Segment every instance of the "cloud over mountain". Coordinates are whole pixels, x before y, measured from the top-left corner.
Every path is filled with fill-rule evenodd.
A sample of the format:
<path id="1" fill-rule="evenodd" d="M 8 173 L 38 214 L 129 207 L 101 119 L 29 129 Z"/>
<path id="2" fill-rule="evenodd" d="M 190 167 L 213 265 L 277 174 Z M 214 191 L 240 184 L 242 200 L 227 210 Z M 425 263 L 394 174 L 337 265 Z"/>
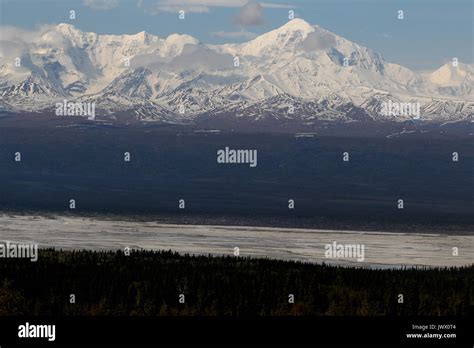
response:
<path id="1" fill-rule="evenodd" d="M 264 18 L 263 9 L 260 4 L 256 2 L 250 1 L 244 5 L 234 19 L 234 23 L 243 27 L 250 26 L 255 26 L 260 25 L 264 23 Z"/>

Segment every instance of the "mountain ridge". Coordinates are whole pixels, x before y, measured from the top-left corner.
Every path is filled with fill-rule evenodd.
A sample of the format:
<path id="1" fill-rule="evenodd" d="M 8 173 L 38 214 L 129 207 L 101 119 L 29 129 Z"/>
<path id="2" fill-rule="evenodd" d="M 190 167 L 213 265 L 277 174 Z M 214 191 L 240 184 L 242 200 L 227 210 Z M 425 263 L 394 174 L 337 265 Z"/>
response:
<path id="1" fill-rule="evenodd" d="M 236 44 L 208 45 L 189 35 L 176 33 L 164 38 L 143 31 L 132 35 L 105 35 L 81 31 L 70 24 L 59 24 L 40 33 L 37 41 L 21 43 L 21 67 L 15 67 L 4 51 L 0 59 L 0 108 L 13 112 L 42 112 L 53 108 L 55 102 L 65 100 L 97 103 L 100 116 L 107 117 L 115 112 L 140 111 L 142 121 L 160 121 L 168 123 L 190 121 L 203 115 L 239 110 L 239 116 L 259 121 L 262 117 L 295 118 L 290 109 L 305 113 L 302 119 L 347 120 L 347 109 L 359 111 L 354 120 L 366 119 L 402 121 L 413 118 L 413 115 L 382 115 L 383 103 L 421 103 L 419 119 L 443 122 L 450 120 L 472 120 L 474 116 L 474 65 L 459 62 L 456 66 L 448 63 L 428 74 L 418 73 L 400 65 L 388 62 L 379 54 L 316 25 L 312 25 L 301 19 L 294 19 L 280 27 L 246 42 Z M 260 110 L 267 115 L 256 115 L 254 110 Z"/>

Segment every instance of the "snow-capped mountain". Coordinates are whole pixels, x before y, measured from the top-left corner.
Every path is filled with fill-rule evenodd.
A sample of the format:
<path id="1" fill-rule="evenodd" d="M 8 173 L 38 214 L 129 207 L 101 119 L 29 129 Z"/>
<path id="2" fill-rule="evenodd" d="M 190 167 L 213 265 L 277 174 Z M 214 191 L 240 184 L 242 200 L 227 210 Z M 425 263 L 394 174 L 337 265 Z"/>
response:
<path id="1" fill-rule="evenodd" d="M 437 121 L 474 119 L 474 66 L 461 63 L 454 65 L 449 63 L 430 73 L 420 74 L 402 66 L 385 61 L 381 55 L 335 34 L 317 25 L 311 25 L 301 19 L 294 19 L 279 28 L 241 44 L 207 45 L 188 35 L 175 34 L 162 38 L 143 32 L 133 35 L 101 35 L 81 31 L 69 24 L 61 24 L 43 29 L 32 39 L 20 41 L 6 38 L 1 41 L 0 62 L 0 109 L 12 112 L 39 111 L 53 111 L 56 102 L 96 102 L 98 118 L 114 118 L 117 113 L 127 114 L 140 120 L 186 123 L 203 117 L 210 118 L 225 115 L 257 122 L 262 119 L 289 120 L 311 123 L 315 120 L 404 120 L 414 118 L 412 114 L 386 112 L 387 105 L 397 104 L 412 105 L 419 104 L 417 118 Z"/>
<path id="2" fill-rule="evenodd" d="M 461 98 L 466 97 L 472 100 L 474 93 L 474 65 L 458 63 L 457 67 L 449 63 L 444 65 L 429 75 L 428 79 L 435 87 L 437 91 L 442 94 Z"/>

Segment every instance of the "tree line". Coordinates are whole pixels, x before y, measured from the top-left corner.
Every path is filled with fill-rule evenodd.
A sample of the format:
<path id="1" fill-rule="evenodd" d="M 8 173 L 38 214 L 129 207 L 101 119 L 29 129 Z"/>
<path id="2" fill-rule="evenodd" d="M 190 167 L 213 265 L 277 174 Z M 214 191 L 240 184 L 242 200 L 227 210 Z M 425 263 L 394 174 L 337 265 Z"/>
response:
<path id="1" fill-rule="evenodd" d="M 226 256 L 204 256 L 182 255 L 169 251 L 134 251 L 128 256 L 121 251 L 59 251 L 48 249 L 40 251 L 38 262 L 15 259 L 3 259 L 0 263 L 0 316 L 21 315 L 150 316 L 161 315 L 244 316 L 345 315 L 358 316 L 377 315 L 416 316 L 474 315 L 474 266 L 455 268 L 437 268 L 371 269 L 311 264 L 299 262 Z"/>

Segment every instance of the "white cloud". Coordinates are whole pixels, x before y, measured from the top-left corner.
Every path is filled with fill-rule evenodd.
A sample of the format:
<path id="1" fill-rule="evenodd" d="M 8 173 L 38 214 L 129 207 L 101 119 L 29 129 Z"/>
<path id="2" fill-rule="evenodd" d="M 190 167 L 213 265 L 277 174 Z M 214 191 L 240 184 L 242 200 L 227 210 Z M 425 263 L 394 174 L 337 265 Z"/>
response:
<path id="1" fill-rule="evenodd" d="M 2 41 L 8 41 L 27 44 L 36 43 L 47 31 L 55 30 L 56 26 L 51 24 L 44 24 L 37 27 L 31 30 L 25 29 L 19 27 L 11 26 L 0 26 L 1 38 Z"/>
<path id="2" fill-rule="evenodd" d="M 248 26 L 254 26 L 263 24 L 264 20 L 263 9 L 259 3 L 251 1 L 245 4 L 240 10 L 238 14 L 234 19 L 235 24 L 245 27 Z"/>
<path id="3" fill-rule="evenodd" d="M 0 31 L 2 34 L 0 40 L 0 62 L 8 61 L 12 62 L 14 58 L 21 57 L 28 58 L 31 50 L 33 48 L 41 47 L 42 45 L 49 46 L 59 46 L 68 47 L 68 42 L 61 35 L 57 35 L 56 26 L 47 24 L 38 26 L 34 29 L 28 30 L 12 26 L 0 26 Z M 25 66 L 25 60 L 23 60 L 22 66 Z"/>
<path id="4" fill-rule="evenodd" d="M 226 53 L 218 53 L 202 45 L 185 44 L 180 54 L 171 59 L 168 57 L 164 58 L 160 57 L 153 53 L 135 56 L 130 63 L 136 67 L 140 66 L 152 70 L 169 71 L 174 73 L 180 71 L 186 71 L 190 69 L 195 69 L 218 70 L 227 69 L 233 67 L 233 56 Z"/>
<path id="5" fill-rule="evenodd" d="M 246 0 L 160 0 L 149 8 L 153 10 L 152 14 L 157 14 L 161 12 L 169 12 L 176 13 L 181 10 L 188 12 L 201 13 L 208 13 L 212 7 L 224 7 L 237 8 L 245 6 L 250 1 Z M 280 4 L 268 2 L 260 2 L 260 6 L 264 8 L 294 8 L 297 7 L 285 4 Z M 139 0 L 141 5 L 143 0 Z"/>
<path id="6" fill-rule="evenodd" d="M 321 32 L 311 32 L 302 43 L 302 47 L 307 51 L 324 50 L 330 49 L 336 45 L 336 40 L 333 34 L 324 32 L 320 33 Z"/>
<path id="7" fill-rule="evenodd" d="M 116 0 L 84 0 L 83 2 L 84 6 L 90 7 L 91 8 L 95 10 L 109 10 L 114 8 L 118 6 L 120 1 Z"/>

